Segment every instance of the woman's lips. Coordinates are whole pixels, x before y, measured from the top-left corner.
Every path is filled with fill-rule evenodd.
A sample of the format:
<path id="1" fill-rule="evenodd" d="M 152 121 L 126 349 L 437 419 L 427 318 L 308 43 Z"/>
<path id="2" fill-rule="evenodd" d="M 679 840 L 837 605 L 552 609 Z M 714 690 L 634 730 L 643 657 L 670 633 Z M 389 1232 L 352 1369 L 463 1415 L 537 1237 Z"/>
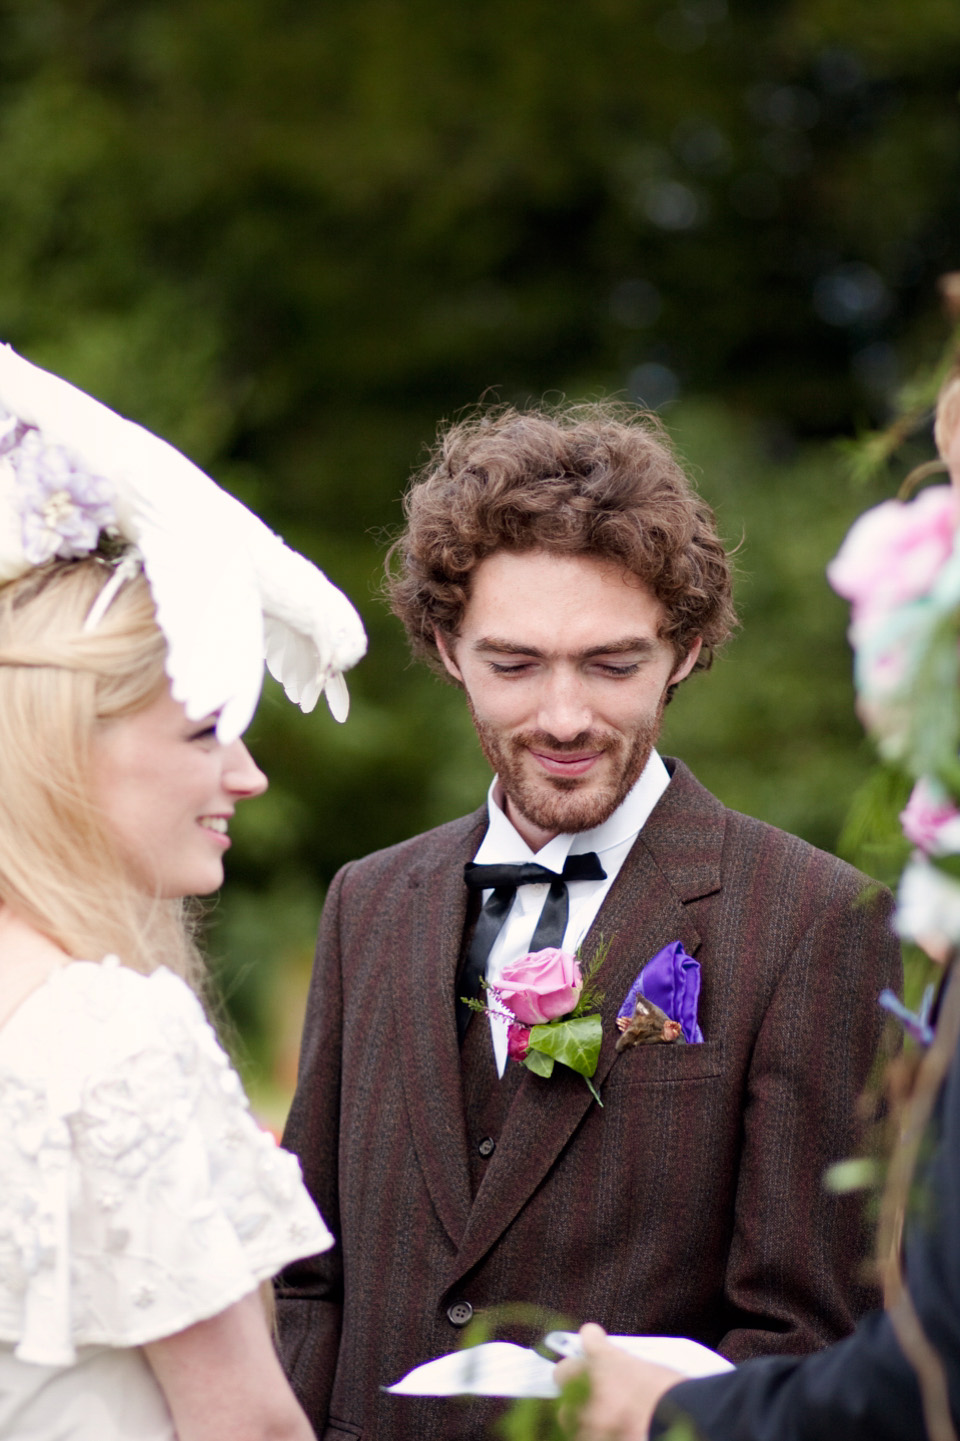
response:
<path id="1" fill-rule="evenodd" d="M 198 818 L 198 825 L 224 849 L 230 848 L 231 841 L 227 832 L 227 823 L 229 818 L 225 816 L 205 815 Z"/>
<path id="2" fill-rule="evenodd" d="M 575 755 L 554 755 L 532 749 L 530 753 L 547 773 L 555 776 L 576 777 L 586 774 L 604 754 L 602 751 L 592 752 Z"/>

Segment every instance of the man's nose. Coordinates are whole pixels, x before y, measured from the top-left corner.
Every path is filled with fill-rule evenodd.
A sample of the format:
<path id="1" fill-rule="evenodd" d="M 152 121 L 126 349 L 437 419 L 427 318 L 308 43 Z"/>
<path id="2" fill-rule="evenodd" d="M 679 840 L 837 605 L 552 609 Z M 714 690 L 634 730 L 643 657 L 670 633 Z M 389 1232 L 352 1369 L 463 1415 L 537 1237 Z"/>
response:
<path id="1" fill-rule="evenodd" d="M 560 741 L 568 742 L 591 728 L 593 717 L 592 709 L 583 678 L 573 671 L 557 671 L 546 677 L 541 695 L 538 716 L 538 726 Z"/>

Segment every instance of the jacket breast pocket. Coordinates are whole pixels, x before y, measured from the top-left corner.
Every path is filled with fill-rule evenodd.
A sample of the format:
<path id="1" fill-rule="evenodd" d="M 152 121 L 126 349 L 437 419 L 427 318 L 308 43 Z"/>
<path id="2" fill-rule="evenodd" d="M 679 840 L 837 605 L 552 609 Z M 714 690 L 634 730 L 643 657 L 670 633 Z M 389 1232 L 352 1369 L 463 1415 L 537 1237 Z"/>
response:
<path id="1" fill-rule="evenodd" d="M 618 1053 L 601 1089 L 601 1094 L 626 1087 L 677 1084 L 683 1082 L 704 1081 L 719 1077 L 722 1072 L 723 1047 L 721 1041 L 707 1042 L 697 1044 L 676 1043 L 639 1045 Z"/>

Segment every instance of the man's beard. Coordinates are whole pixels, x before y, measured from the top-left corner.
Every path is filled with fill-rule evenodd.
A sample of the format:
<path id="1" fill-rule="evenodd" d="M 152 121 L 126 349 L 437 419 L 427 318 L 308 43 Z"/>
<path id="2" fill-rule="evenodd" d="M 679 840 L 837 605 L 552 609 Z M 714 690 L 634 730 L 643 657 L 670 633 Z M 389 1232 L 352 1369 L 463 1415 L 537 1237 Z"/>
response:
<path id="1" fill-rule="evenodd" d="M 543 730 L 506 734 L 478 717 L 467 695 L 468 704 L 483 753 L 499 778 L 507 800 L 527 821 L 541 830 L 556 833 L 578 833 L 599 827 L 618 808 L 641 775 L 659 734 L 666 696 L 662 697 L 654 717 L 638 725 L 628 741 L 616 732 L 584 731 L 571 741 L 560 742 Z M 591 787 L 589 774 L 584 778 L 543 775 L 533 778 L 524 764 L 525 752 L 539 748 L 556 755 L 603 751 L 612 763 L 607 784 Z"/>

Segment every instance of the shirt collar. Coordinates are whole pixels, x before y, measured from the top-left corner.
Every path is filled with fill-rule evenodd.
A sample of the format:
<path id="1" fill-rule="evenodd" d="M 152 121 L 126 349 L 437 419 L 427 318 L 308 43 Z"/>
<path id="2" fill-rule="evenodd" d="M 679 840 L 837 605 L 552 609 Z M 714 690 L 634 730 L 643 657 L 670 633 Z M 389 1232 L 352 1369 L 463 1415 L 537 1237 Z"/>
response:
<path id="1" fill-rule="evenodd" d="M 499 791 L 498 778 L 494 777 L 487 796 L 488 829 L 475 858 L 480 863 L 518 863 L 534 860 L 552 870 L 560 871 L 568 855 L 594 851 L 600 854 L 633 838 L 639 833 L 670 781 L 670 775 L 657 751 L 653 750 L 642 773 L 619 807 L 603 823 L 591 830 L 573 834 L 563 833 L 555 837 L 537 853 L 533 853 L 506 816 L 497 797 Z"/>

